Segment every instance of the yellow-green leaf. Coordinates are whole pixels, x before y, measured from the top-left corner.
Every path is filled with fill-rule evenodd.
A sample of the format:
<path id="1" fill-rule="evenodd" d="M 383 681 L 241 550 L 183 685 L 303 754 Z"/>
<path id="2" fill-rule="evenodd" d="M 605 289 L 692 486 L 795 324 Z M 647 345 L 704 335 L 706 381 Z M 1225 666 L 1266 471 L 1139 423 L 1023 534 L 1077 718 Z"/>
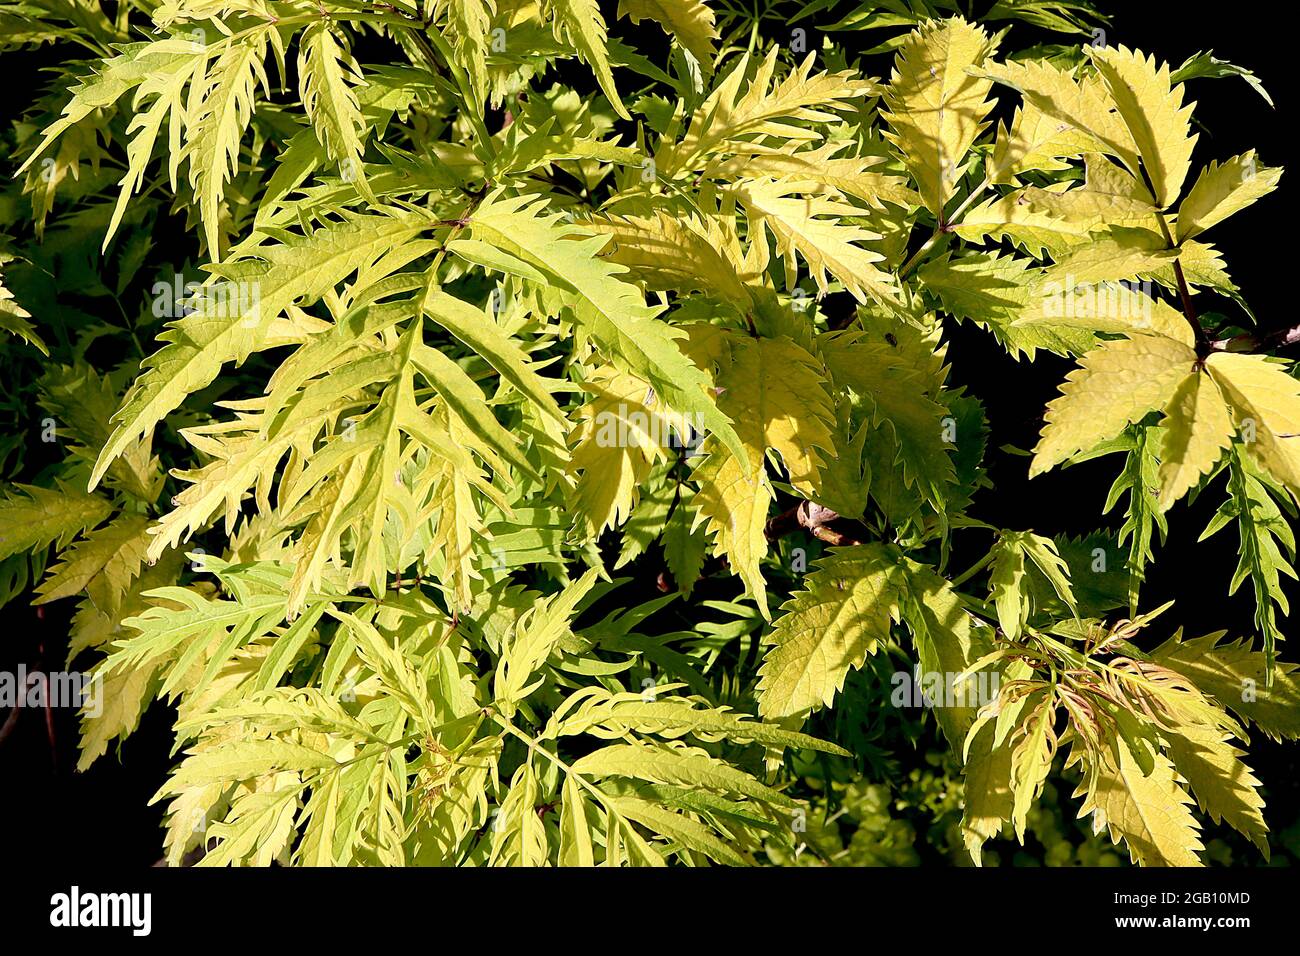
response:
<path id="1" fill-rule="evenodd" d="M 898 148 L 927 208 L 939 218 L 965 170 L 965 160 L 972 144 L 983 129 L 983 121 L 994 104 L 988 97 L 992 83 L 967 71 L 980 65 L 994 52 L 995 42 L 980 28 L 957 16 L 943 21 L 931 21 L 907 36 L 899 50 L 885 97 L 889 112 L 881 113 L 893 129 L 886 136 Z"/>
<path id="2" fill-rule="evenodd" d="M 1164 512 L 1196 485 L 1204 474 L 1217 464 L 1233 435 L 1233 425 L 1228 408 L 1219 389 L 1207 375 L 1196 371 L 1181 382 L 1165 410 L 1163 443 L 1161 453 L 1159 508 Z"/>
<path id="3" fill-rule="evenodd" d="M 1282 175 L 1282 169 L 1260 166 L 1253 150 L 1221 163 L 1213 162 L 1203 170 L 1178 209 L 1177 236 L 1179 242 L 1201 233 L 1256 201 L 1275 189 Z"/>
<path id="4" fill-rule="evenodd" d="M 1158 65 L 1154 57 L 1145 57 L 1140 52 L 1120 47 L 1090 47 L 1088 51 L 1095 66 L 1105 81 L 1119 113 L 1124 120 L 1137 146 L 1159 208 L 1166 208 L 1178 198 L 1189 168 L 1193 148 L 1198 137 L 1189 131 L 1193 104 L 1183 106 L 1183 85 L 1172 83 L 1169 64 Z"/>
<path id="5" fill-rule="evenodd" d="M 1044 427 L 1030 467 L 1031 477 L 1120 433 L 1127 425 L 1144 417 L 1150 410 L 1166 405 L 1180 382 L 1193 371 L 1197 353 L 1184 343 L 1162 336 L 1141 334 L 1107 342 L 1086 355 L 1061 387 L 1062 395 L 1048 404 Z"/>

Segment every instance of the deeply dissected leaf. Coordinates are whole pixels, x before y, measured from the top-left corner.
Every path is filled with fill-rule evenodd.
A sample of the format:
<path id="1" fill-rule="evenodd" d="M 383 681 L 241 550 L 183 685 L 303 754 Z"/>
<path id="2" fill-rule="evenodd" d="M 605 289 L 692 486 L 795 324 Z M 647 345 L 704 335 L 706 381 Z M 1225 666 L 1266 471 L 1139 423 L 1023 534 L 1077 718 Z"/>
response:
<path id="1" fill-rule="evenodd" d="M 433 0 L 417 6 L 171 1 L 157 5 L 0 4 L 0 47 L 39 54 L 49 84 L 5 115 L 20 174 L 0 200 L 0 326 L 5 332 L 0 445 L 0 603 L 30 602 L 47 631 L 68 599 L 67 665 L 94 676 L 81 708 L 81 770 L 131 736 L 156 700 L 174 709 L 175 766 L 154 799 L 167 801 L 164 849 L 169 865 L 574 866 L 1002 862 L 1013 838 L 1017 863 L 1122 863 L 1107 837 L 1141 865 L 1218 863 L 1241 847 L 1201 837 L 1202 818 L 1234 828 L 1266 856 L 1289 852 L 1272 764 L 1245 754 L 1251 724 L 1275 739 L 1298 736 L 1295 666 L 1282 661 L 1300 494 L 1300 388 L 1272 309 L 1250 333 L 1213 303 L 1255 315 L 1234 280 L 1232 235 L 1211 246 L 1201 234 L 1274 192 L 1282 174 L 1250 150 L 1191 174 L 1196 135 L 1184 82 L 1251 72 L 1200 53 L 1175 71 L 1147 51 L 1024 40 L 1032 32 L 1086 36 L 1106 20 L 1088 3 L 1001 0 L 957 13 L 955 3 L 863 3 L 822 23 L 829 4 L 756 8 L 698 0 L 566 0 Z M 1184 562 L 1175 607 L 1149 607 L 1145 579 L 1166 569 L 1180 500 L 1221 493 L 1202 538 L 1233 526 L 1239 558 L 1230 575 L 1209 549 Z M 1045 503 L 1015 498 L 1016 432 L 1039 414 L 1027 367 L 1046 351 L 1078 362 L 1050 406 L 1028 473 L 1074 468 Z M 1164 627 L 1221 570 L 1231 598 L 1249 582 L 1255 613 L 1232 641 Z M 1088 488 L 1108 468 L 1119 472 L 1100 512 L 1112 522 L 1087 526 Z M 975 324 L 1021 363 L 1006 367 L 953 322 Z M 1065 826 L 1063 780 L 1094 830 Z"/>

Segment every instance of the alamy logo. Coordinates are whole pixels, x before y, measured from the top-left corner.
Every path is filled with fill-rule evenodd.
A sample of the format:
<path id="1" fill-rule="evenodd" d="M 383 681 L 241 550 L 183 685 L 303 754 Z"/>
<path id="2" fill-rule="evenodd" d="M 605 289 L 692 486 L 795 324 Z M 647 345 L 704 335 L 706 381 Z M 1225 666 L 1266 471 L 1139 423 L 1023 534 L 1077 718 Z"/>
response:
<path id="1" fill-rule="evenodd" d="M 899 671 L 892 675 L 891 703 L 897 708 L 954 708 L 959 707 L 982 708 L 999 700 L 1000 676 L 997 672 L 981 671 L 973 674 L 933 671 L 924 672 L 918 667 L 915 672 Z"/>
<path id="2" fill-rule="evenodd" d="M 605 410 L 598 413 L 594 418 L 595 444 L 602 448 L 680 448 L 693 453 L 703 441 L 704 427 L 702 416 L 697 413 L 691 413 L 674 419 L 620 403 L 615 410 Z"/>
<path id="3" fill-rule="evenodd" d="M 19 707 L 83 709 L 88 717 L 100 717 L 103 703 L 103 681 L 99 674 L 61 671 L 56 672 L 28 671 L 25 665 L 20 664 L 15 672 L 0 671 L 0 708 L 15 708 Z"/>
<path id="4" fill-rule="evenodd" d="M 1156 292 L 1152 280 L 1128 280 L 1111 283 L 1077 283 L 1074 276 L 1067 275 L 1064 283 L 1053 280 L 1044 283 L 1042 289 L 1043 299 L 1042 314 L 1045 319 L 1084 319 L 1105 318 L 1129 323 L 1138 328 L 1149 328 L 1152 324 Z"/>
<path id="5" fill-rule="evenodd" d="M 79 927 L 130 927 L 134 936 L 148 936 L 151 931 L 151 893 L 82 893 L 77 885 L 73 885 L 68 893 L 56 893 L 51 898 L 50 924 L 54 927 L 74 928 Z"/>
<path id="6" fill-rule="evenodd" d="M 170 282 L 162 281 L 155 283 L 151 290 L 153 297 L 152 312 L 155 317 L 173 319 L 198 312 L 220 319 L 239 319 L 247 327 L 255 327 L 260 319 L 260 284 L 255 282 L 233 281 L 227 280 L 208 283 L 196 281 L 187 281 L 183 275 L 176 274 Z"/>

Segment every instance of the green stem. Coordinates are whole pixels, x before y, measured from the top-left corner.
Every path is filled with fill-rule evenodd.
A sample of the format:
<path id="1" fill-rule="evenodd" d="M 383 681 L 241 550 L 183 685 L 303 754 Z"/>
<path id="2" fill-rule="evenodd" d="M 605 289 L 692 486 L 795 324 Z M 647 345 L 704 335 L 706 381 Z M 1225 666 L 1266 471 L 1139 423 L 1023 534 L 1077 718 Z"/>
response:
<path id="1" fill-rule="evenodd" d="M 933 246 L 938 239 L 942 234 L 942 228 L 936 228 L 932 234 L 918 250 L 904 264 L 900 269 L 897 275 L 900 280 L 907 275 L 918 262 Z"/>
<path id="2" fill-rule="evenodd" d="M 1197 348 L 1197 354 L 1202 359 L 1206 358 L 1213 349 L 1208 334 L 1200 322 L 1191 299 L 1190 291 L 1180 260 L 1176 257 L 1172 265 L 1184 317 L 1192 329 Z M 1157 211 L 1156 217 L 1168 248 L 1173 249 L 1177 248 L 1163 214 Z"/>
<path id="3" fill-rule="evenodd" d="M 602 792 L 586 780 L 564 761 L 538 744 L 536 740 L 517 728 L 506 718 L 497 711 L 492 710 L 491 715 L 495 722 L 506 731 L 522 741 L 533 752 L 545 757 L 563 771 L 568 776 L 593 795 L 607 810 L 617 812 Z"/>
<path id="4" fill-rule="evenodd" d="M 967 196 L 948 218 L 946 224 L 941 228 L 946 232 L 950 232 L 958 223 L 970 206 L 991 184 L 991 180 L 986 176 L 982 182 L 973 190 Z"/>
<path id="5" fill-rule="evenodd" d="M 994 557 L 994 553 L 992 550 L 964 572 L 950 582 L 952 587 L 957 588 L 962 584 L 991 563 Z"/>
<path id="6" fill-rule="evenodd" d="M 905 277 L 943 234 L 952 232 L 970 206 L 991 184 L 990 178 L 987 177 L 973 190 L 968 194 L 950 216 L 945 219 L 941 214 L 939 223 L 932 234 L 925 242 L 904 264 L 897 273 L 899 279 Z"/>

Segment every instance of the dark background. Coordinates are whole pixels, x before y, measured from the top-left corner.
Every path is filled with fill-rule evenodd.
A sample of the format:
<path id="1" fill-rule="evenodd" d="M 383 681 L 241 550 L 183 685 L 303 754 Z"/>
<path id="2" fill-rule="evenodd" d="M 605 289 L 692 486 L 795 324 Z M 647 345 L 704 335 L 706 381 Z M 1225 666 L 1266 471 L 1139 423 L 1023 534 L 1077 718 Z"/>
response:
<path id="1" fill-rule="evenodd" d="M 13 733 L 0 747 L 0 814 L 9 851 L 33 864 L 74 858 L 106 865 L 148 866 L 160 858 L 162 807 L 145 805 L 170 767 L 171 711 L 156 704 L 117 755 L 112 749 L 85 774 L 75 773 L 77 730 L 73 713 L 55 711 L 52 733 L 40 712 L 23 712 Z M 1104 0 L 1099 5 L 1113 13 L 1106 41 L 1139 48 L 1177 66 L 1196 52 L 1212 48 L 1219 57 L 1255 70 L 1275 100 L 1274 110 L 1240 79 L 1194 80 L 1189 86 L 1201 132 L 1189 184 L 1202 164 L 1256 148 L 1264 165 L 1286 165 L 1296 122 L 1294 90 L 1289 78 L 1296 68 L 1294 3 L 1242 4 Z M 1198 634 L 1223 628 L 1235 635 L 1253 634 L 1253 600 L 1248 583 L 1230 600 L 1225 587 L 1236 565 L 1237 535 L 1228 528 L 1206 543 L 1195 543 L 1222 496 L 1217 488 L 1190 507 L 1180 506 L 1171 514 L 1169 539 L 1158 547 L 1143 597 L 1147 609 L 1171 599 L 1177 602 L 1166 618 Z M 982 492 L 971 513 L 991 523 L 1045 533 L 1083 534 L 1097 527 L 1105 496 L 1118 467 L 1113 457 L 1027 480 L 1026 459 L 994 454 L 987 461 L 997 493 Z M 1035 443 L 1043 409 L 1072 363 L 1043 353 L 1034 364 L 1012 362 L 992 337 L 968 324 L 950 326 L 952 376 L 985 402 L 992 429 L 989 449 L 1008 443 L 1027 449 Z M 1215 229 L 1213 239 L 1265 331 L 1294 323 L 1294 173 L 1285 175 L 1279 191 Z M 0 668 L 62 669 L 67 644 L 66 613 L 55 605 L 40 614 L 19 600 L 0 610 Z M 1279 746 L 1257 733 L 1250 743 L 1250 764 L 1266 787 L 1266 817 L 1276 830 L 1300 817 L 1300 763 L 1294 746 Z M 34 72 L 6 69 L 6 96 L 11 104 L 29 102 L 38 81 Z M 875 31 L 833 35 L 850 50 L 869 48 L 888 34 Z M 889 56 L 866 60 L 868 74 L 888 76 Z M 835 14 L 821 14 L 799 24 L 811 28 L 834 21 Z M 1017 25 L 1010 42 L 1025 46 L 1030 31 Z M 1197 304 L 1237 316 L 1229 303 Z M 626 37 L 632 31 L 624 20 L 610 31 Z M 1299 653 L 1283 646 L 1282 657 L 1295 660 Z M 1287 580 L 1293 600 L 1300 602 L 1300 591 Z"/>

